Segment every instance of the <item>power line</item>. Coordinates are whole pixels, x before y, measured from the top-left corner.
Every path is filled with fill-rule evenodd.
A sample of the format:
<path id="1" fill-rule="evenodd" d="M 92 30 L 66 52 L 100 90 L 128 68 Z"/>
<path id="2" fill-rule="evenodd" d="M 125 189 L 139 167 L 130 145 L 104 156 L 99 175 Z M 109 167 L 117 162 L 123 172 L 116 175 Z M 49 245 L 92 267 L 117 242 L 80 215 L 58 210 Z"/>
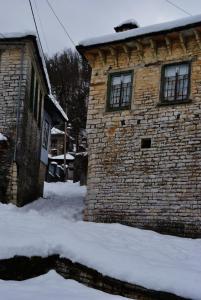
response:
<path id="1" fill-rule="evenodd" d="M 38 1 L 34 0 L 34 2 L 36 10 L 40 25 L 44 40 L 46 45 L 46 48 L 49 54 L 49 51 L 50 53 L 49 49 L 45 33 L 43 26 L 42 21 L 40 17 L 39 11 L 38 7 L 37 2 Z"/>
<path id="2" fill-rule="evenodd" d="M 40 38 L 40 37 L 36 21 L 33 8 L 32 5 L 31 0 L 29 0 L 30 7 L 31 9 L 32 15 L 34 22 L 37 34 L 38 39 L 42 52 L 44 58 L 45 60 L 45 57 L 42 45 Z"/>
<path id="3" fill-rule="evenodd" d="M 189 16 L 192 16 L 191 12 L 190 14 L 189 12 L 178 5 L 169 0 L 165 0 L 166 2 L 178 9 L 183 12 Z"/>
<path id="4" fill-rule="evenodd" d="M 75 47 L 76 47 L 76 46 L 73 40 L 67 30 L 62 22 L 57 15 L 55 11 L 51 5 L 49 1 L 50 0 L 46 0 L 47 3 L 54 15 L 63 29 L 66 34 L 68 38 Z"/>

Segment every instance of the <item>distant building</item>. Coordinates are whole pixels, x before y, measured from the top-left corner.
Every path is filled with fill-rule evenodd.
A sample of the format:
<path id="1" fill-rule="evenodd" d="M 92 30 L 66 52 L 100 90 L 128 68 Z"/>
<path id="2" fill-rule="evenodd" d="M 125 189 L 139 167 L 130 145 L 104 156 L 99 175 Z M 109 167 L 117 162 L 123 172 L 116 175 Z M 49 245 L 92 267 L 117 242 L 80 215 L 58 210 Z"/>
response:
<path id="1" fill-rule="evenodd" d="M 189 236 L 201 236 L 201 15 L 170 22 L 139 28 L 133 20 L 123 23 L 116 27 L 116 33 L 107 36 L 99 37 L 81 42 L 77 49 L 89 62 L 92 68 L 92 72 L 87 124 L 89 152 L 88 188 L 85 212 L 85 220 L 100 222 L 118 222 L 142 228 L 156 230 L 161 232 Z"/>
<path id="2" fill-rule="evenodd" d="M 55 127 L 54 126 L 51 130 L 51 142 L 50 153 L 53 157 L 54 156 L 60 155 L 64 153 L 64 140 L 65 132 Z"/>
<path id="3" fill-rule="evenodd" d="M 64 179 L 64 154 L 56 156 L 49 156 L 49 164 L 47 177 L 47 181 L 63 181 Z M 74 174 L 74 163 L 75 157 L 72 155 L 68 153 L 66 153 L 66 179 L 69 180 L 73 180 Z"/>
<path id="4" fill-rule="evenodd" d="M 33 33 L 1 35 L 0 42 L 0 134 L 6 137 L 6 140 L 0 140 L 0 201 L 6 203 L 10 202 L 20 206 L 25 204 L 43 195 L 43 186 L 48 160 L 48 154 L 50 143 L 50 130 L 53 125 L 57 124 L 59 120 L 67 121 L 67 117 L 53 96 L 48 96 L 51 92 L 47 73 L 41 52 L 36 37 Z"/>

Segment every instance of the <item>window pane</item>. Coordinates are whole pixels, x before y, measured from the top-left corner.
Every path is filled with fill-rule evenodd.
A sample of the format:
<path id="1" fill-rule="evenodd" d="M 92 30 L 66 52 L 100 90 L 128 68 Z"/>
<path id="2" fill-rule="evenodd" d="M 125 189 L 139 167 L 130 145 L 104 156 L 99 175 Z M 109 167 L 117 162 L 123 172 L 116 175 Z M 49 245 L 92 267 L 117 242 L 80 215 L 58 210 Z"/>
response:
<path id="1" fill-rule="evenodd" d="M 169 77 L 177 75 L 176 74 L 176 66 L 175 65 L 173 66 L 166 66 L 165 69 L 165 77 Z"/>
<path id="2" fill-rule="evenodd" d="M 121 84 L 121 76 L 115 77 L 117 76 L 113 76 L 112 79 L 112 85 L 117 85 Z"/>
<path id="3" fill-rule="evenodd" d="M 121 84 L 117 85 L 112 86 L 111 91 L 110 103 L 111 107 L 119 107 L 120 98 L 121 90 Z"/>
<path id="4" fill-rule="evenodd" d="M 179 77 L 178 75 L 177 91 L 177 99 L 180 100 L 185 99 L 187 98 L 188 86 L 188 75 L 180 75 Z"/>
<path id="5" fill-rule="evenodd" d="M 130 73 L 125 73 L 125 74 L 121 73 L 123 74 L 113 75 L 112 74 L 110 90 L 110 95 L 109 102 L 110 108 L 117 108 L 126 107 L 129 105 L 131 96 L 131 81 L 132 77 Z"/>
<path id="6" fill-rule="evenodd" d="M 129 75 L 123 75 L 122 78 L 122 82 L 125 83 L 130 83 L 131 81 L 131 74 L 127 74 Z"/>
<path id="7" fill-rule="evenodd" d="M 122 106 L 128 106 L 130 101 L 131 93 L 131 75 L 127 75 L 123 77 L 122 87 L 121 102 Z"/>
<path id="8" fill-rule="evenodd" d="M 188 64 L 180 64 L 178 70 L 178 74 L 181 75 L 187 75 L 189 70 L 189 68 Z"/>
<path id="9" fill-rule="evenodd" d="M 166 65 L 164 74 L 163 91 L 163 100 L 170 101 L 180 100 L 184 100 L 187 99 L 188 93 L 188 83 L 189 69 L 189 65 L 186 63 L 182 64 L 180 64 L 171 66 L 167 66 Z"/>

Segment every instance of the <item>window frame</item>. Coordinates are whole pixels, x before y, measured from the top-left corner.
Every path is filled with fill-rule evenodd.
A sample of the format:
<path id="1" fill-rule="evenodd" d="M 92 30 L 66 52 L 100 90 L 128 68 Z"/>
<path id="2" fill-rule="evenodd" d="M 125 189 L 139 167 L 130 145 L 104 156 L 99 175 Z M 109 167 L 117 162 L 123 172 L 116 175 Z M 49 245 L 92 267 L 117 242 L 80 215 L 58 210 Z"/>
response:
<path id="1" fill-rule="evenodd" d="M 38 108 L 39 92 L 40 88 L 38 79 L 36 77 L 35 86 L 35 93 L 34 98 L 33 113 L 34 117 L 37 122 Z"/>
<path id="2" fill-rule="evenodd" d="M 30 87 L 29 102 L 29 108 L 32 113 L 33 113 L 34 107 L 35 90 L 36 74 L 33 64 L 31 64 L 31 68 Z"/>
<path id="3" fill-rule="evenodd" d="M 161 74 L 160 91 L 160 104 L 165 104 L 170 105 L 186 103 L 190 101 L 190 97 L 191 87 L 191 61 L 187 60 L 189 61 L 181 61 L 172 63 L 164 64 L 161 69 Z M 165 69 L 170 66 L 174 66 L 181 65 L 183 64 L 187 64 L 188 66 L 188 81 L 187 94 L 186 99 L 181 100 L 177 99 L 173 100 L 165 100 L 164 97 L 165 79 Z"/>
<path id="4" fill-rule="evenodd" d="M 42 113 L 42 107 L 43 99 L 43 95 L 41 89 L 39 89 L 39 102 L 38 115 L 38 119 L 37 124 L 38 122 L 38 127 L 41 128 Z"/>
<path id="5" fill-rule="evenodd" d="M 107 94 L 106 111 L 108 112 L 117 111 L 126 110 L 130 110 L 131 108 L 132 97 L 133 91 L 133 80 L 134 74 L 133 70 L 126 70 L 122 71 L 112 72 L 108 73 L 107 90 Z M 129 105 L 126 106 L 112 107 L 111 108 L 110 104 L 111 88 L 112 78 L 116 76 L 120 76 L 121 75 L 131 75 L 131 90 L 130 94 Z"/>
<path id="6" fill-rule="evenodd" d="M 48 150 L 49 142 L 50 128 L 50 124 L 45 118 L 43 125 L 43 131 L 42 142 L 42 146 L 47 152 Z M 46 137 L 46 132 L 47 132 L 47 136 Z M 47 128 L 46 127 L 47 124 Z M 47 131 L 46 130 L 47 129 L 48 129 Z"/>

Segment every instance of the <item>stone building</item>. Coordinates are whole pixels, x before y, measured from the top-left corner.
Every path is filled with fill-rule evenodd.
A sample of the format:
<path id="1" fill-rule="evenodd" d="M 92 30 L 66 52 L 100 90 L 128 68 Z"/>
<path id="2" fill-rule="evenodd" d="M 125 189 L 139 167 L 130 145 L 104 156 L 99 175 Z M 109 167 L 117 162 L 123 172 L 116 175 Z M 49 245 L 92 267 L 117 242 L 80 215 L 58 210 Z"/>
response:
<path id="1" fill-rule="evenodd" d="M 189 236 L 201 236 L 201 15 L 170 22 L 139 28 L 132 21 L 119 25 L 117 33 L 83 41 L 76 47 L 79 51 L 89 62 L 92 68 L 92 73 L 87 125 L 89 150 L 88 190 L 86 202 L 85 220 L 100 222 L 118 222 L 141 228 L 151 229 L 161 232 Z"/>
<path id="2" fill-rule="evenodd" d="M 50 153 L 53 157 L 54 156 L 60 155 L 64 153 L 64 138 L 65 132 L 55 127 L 54 126 L 51 130 L 51 146 Z"/>
<path id="3" fill-rule="evenodd" d="M 42 55 L 36 37 L 33 33 L 24 33 L 26 34 L 2 35 L 0 39 L 0 132 L 7 139 L 0 142 L 0 201 L 6 203 L 11 202 L 19 206 L 23 205 L 33 200 L 42 195 L 46 169 L 48 162 L 48 154 L 50 130 L 52 126 L 62 118 L 65 122 L 67 118 L 60 106 L 52 96 L 48 96 L 51 92 L 48 77 Z"/>

